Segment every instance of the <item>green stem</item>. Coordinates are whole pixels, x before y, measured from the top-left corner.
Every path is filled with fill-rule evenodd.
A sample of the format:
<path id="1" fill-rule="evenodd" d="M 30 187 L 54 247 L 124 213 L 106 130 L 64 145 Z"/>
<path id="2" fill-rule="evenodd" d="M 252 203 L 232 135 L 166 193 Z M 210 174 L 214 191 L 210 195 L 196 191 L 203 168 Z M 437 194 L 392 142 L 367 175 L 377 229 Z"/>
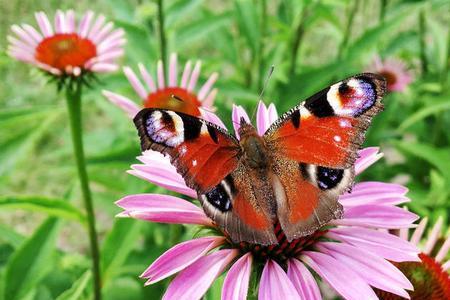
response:
<path id="1" fill-rule="evenodd" d="M 163 0 L 157 0 L 158 12 L 158 26 L 160 42 L 160 46 L 161 58 L 164 66 L 166 66 L 167 58 L 167 42 L 165 33 L 164 18 L 164 5 Z"/>
<path id="2" fill-rule="evenodd" d="M 343 53 L 347 46 L 351 34 L 351 30 L 353 23 L 355 15 L 358 9 L 359 0 L 356 0 L 353 2 L 353 6 L 350 7 L 347 21 L 344 33 L 343 39 L 340 45 L 338 52 L 338 58 L 342 58 Z"/>
<path id="3" fill-rule="evenodd" d="M 267 16 L 267 0 L 263 0 L 259 3 L 261 3 L 261 9 L 260 32 L 260 36 L 258 48 L 257 66 L 258 74 L 257 91 L 261 91 L 263 87 L 263 80 L 265 63 L 264 62 L 264 39 L 266 34 Z"/>
<path id="4" fill-rule="evenodd" d="M 450 29 L 447 34 L 447 50 L 445 64 L 442 76 L 442 86 L 444 91 L 445 91 L 449 88 L 448 85 L 447 81 L 448 79 L 448 74 L 450 71 Z"/>
<path id="5" fill-rule="evenodd" d="M 305 24 L 306 16 L 308 9 L 308 7 L 306 3 L 302 10 L 298 25 L 297 26 L 293 40 L 292 45 L 292 47 L 290 69 L 289 73 L 292 75 L 294 74 L 297 62 L 298 54 L 304 34 L 305 30 Z"/>
<path id="6" fill-rule="evenodd" d="M 92 269 L 94 281 L 94 300 L 100 300 L 101 298 L 100 258 L 99 251 L 96 228 L 95 227 L 95 218 L 91 194 L 88 182 L 88 177 L 86 169 L 86 165 L 83 147 L 82 132 L 81 98 L 82 90 L 82 84 L 81 82 L 67 88 L 66 93 L 66 97 L 69 116 L 74 154 L 85 207 L 87 216 L 89 238 L 92 261 Z"/>
<path id="7" fill-rule="evenodd" d="M 425 31 L 426 33 L 425 24 L 425 14 L 424 10 L 421 10 L 419 14 L 419 37 L 420 53 L 421 67 L 422 75 L 426 74 L 428 71 L 428 64 L 426 56 L 426 50 Z"/>

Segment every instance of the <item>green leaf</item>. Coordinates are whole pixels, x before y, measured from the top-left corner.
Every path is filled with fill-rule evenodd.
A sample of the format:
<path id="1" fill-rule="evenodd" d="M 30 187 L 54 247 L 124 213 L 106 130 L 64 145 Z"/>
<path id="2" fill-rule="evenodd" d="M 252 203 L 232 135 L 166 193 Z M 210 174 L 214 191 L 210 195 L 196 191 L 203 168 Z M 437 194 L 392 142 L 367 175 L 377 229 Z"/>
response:
<path id="1" fill-rule="evenodd" d="M 125 219 L 117 218 L 113 228 L 109 234 L 107 235 L 101 251 L 101 259 L 102 275 L 104 284 L 107 285 L 109 280 L 111 280 L 113 276 L 119 273 L 122 266 L 125 262 L 128 256 L 135 246 L 143 223 L 130 219 Z"/>
<path id="2" fill-rule="evenodd" d="M 54 252 L 54 247 L 57 234 L 59 227 L 57 218 L 49 218 L 42 224 L 28 240 L 24 242 L 16 252 L 10 258 L 5 268 L 4 283 L 4 300 L 16 300 L 29 293 L 52 268 L 52 256 Z"/>
<path id="3" fill-rule="evenodd" d="M 447 178 L 447 182 L 450 183 L 450 176 L 449 172 L 450 168 L 450 148 L 436 148 L 430 145 L 423 144 L 417 143 L 412 143 L 401 141 L 394 141 L 393 144 L 400 150 L 406 153 L 413 155 L 422 159 L 426 161 L 432 165 L 440 171 Z"/>
<path id="4" fill-rule="evenodd" d="M 166 9 L 165 16 L 165 27 L 168 28 L 175 26 L 178 22 L 186 20 L 192 12 L 198 12 L 199 7 L 203 2 L 203 0 L 195 0 L 187 1 L 183 0 L 179 0 L 174 2 Z"/>
<path id="5" fill-rule="evenodd" d="M 15 248 L 19 247 L 25 239 L 22 235 L 18 233 L 14 230 L 3 224 L 0 224 L 0 240 L 9 244 Z"/>
<path id="6" fill-rule="evenodd" d="M 450 110 L 450 101 L 442 102 L 432 102 L 436 100 L 434 99 L 429 99 L 429 101 L 427 101 L 428 105 L 422 108 L 403 121 L 398 128 L 399 131 L 403 131 L 411 126 L 416 123 L 431 115 L 443 112 L 449 110 Z"/>
<path id="7" fill-rule="evenodd" d="M 0 197 L 0 210 L 9 209 L 21 209 L 38 212 L 43 212 L 48 214 L 48 215 L 77 221 L 84 224 L 86 221 L 85 217 L 82 212 L 71 204 L 66 200 L 61 199 L 49 198 L 41 196 L 33 196 L 18 195 L 14 196 L 4 196 Z"/>
<path id="8" fill-rule="evenodd" d="M 247 46 L 251 49 L 254 54 L 257 53 L 258 49 L 260 36 L 259 25 L 259 21 L 257 15 L 257 10 L 253 2 L 249 0 L 235 0 L 235 17 L 238 23 L 239 28 L 242 35 L 246 38 L 247 42 Z"/>
<path id="9" fill-rule="evenodd" d="M 222 27 L 224 27 L 231 22 L 231 16 L 228 12 L 220 15 L 208 15 L 181 28 L 176 31 L 176 36 L 175 40 L 178 48 L 191 45 L 201 39 L 205 39 L 202 43 L 207 43 L 207 38 L 215 31 Z"/>
<path id="10" fill-rule="evenodd" d="M 57 297 L 56 300 L 77 300 L 81 299 L 82 296 L 91 280 L 92 275 L 90 271 L 86 271 L 79 279 L 74 282 L 70 289 L 67 290 Z"/>

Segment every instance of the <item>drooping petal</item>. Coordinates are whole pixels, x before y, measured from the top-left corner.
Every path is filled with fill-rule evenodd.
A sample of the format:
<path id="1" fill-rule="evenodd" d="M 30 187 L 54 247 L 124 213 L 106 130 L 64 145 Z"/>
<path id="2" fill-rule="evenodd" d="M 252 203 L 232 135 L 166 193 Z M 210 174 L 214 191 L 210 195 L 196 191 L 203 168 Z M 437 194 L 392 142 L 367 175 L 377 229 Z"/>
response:
<path id="1" fill-rule="evenodd" d="M 273 260 L 269 259 L 266 263 L 262 272 L 259 288 L 258 295 L 259 300 L 286 299 L 298 299 L 299 297 L 296 289 L 292 283 L 283 269 Z"/>
<path id="2" fill-rule="evenodd" d="M 145 220 L 153 222 L 180 224 L 193 224 L 211 226 L 212 222 L 204 213 L 202 209 L 186 200 L 172 196 L 156 194 L 139 194 L 135 195 L 129 195 L 117 201 L 116 205 L 126 210 L 118 215 L 120 217 L 131 217 Z"/>
<path id="3" fill-rule="evenodd" d="M 397 262 L 410 261 L 420 261 L 418 256 L 419 250 L 412 244 L 407 241 L 403 240 L 396 236 L 389 233 L 367 228 L 349 227 L 338 227 L 336 228 L 332 228 L 325 234 L 328 238 L 348 243 L 362 249 L 364 249 L 380 256 L 386 259 Z"/>
<path id="4" fill-rule="evenodd" d="M 401 271 L 399 270 L 390 263 L 379 256 L 350 245 L 342 243 L 328 242 L 321 242 L 316 244 L 317 249 L 332 256 L 337 260 L 349 267 L 371 286 L 381 289 L 406 298 L 409 298 L 408 294 L 404 289 L 413 290 L 413 286 Z"/>
<path id="5" fill-rule="evenodd" d="M 447 255 L 450 249 L 450 235 L 445 241 L 441 247 L 439 251 L 436 255 L 435 260 L 438 262 L 440 262 L 444 260 L 444 259 Z"/>
<path id="6" fill-rule="evenodd" d="M 270 125 L 275 122 L 278 118 L 278 115 L 276 107 L 273 103 L 271 103 L 268 108 L 269 118 Z"/>
<path id="7" fill-rule="evenodd" d="M 415 230 L 410 240 L 412 244 L 417 245 L 420 241 L 425 230 L 428 219 L 427 217 L 424 217 L 420 222 L 416 229 Z"/>
<path id="8" fill-rule="evenodd" d="M 401 208 L 395 206 L 381 205 L 368 204 L 366 205 L 362 205 L 351 207 L 344 207 L 344 219 L 334 220 L 330 223 L 337 225 L 359 226 L 392 229 L 396 229 L 408 227 L 413 227 L 412 223 L 419 218 L 418 216 Z"/>
<path id="9" fill-rule="evenodd" d="M 141 82 L 136 75 L 133 70 L 129 67 L 125 67 L 124 66 L 123 71 L 129 82 L 132 86 L 135 91 L 139 96 L 144 101 L 147 97 L 148 92 L 145 89 Z"/>
<path id="10" fill-rule="evenodd" d="M 215 279 L 219 276 L 228 264 L 235 258 L 239 251 L 235 250 L 225 249 L 227 250 L 220 250 L 211 254 L 202 257 L 178 274 L 176 278 L 171 282 L 164 295 L 162 300 L 171 300 L 175 299 L 184 300 L 191 300 L 200 299 L 206 292 Z"/>
<path id="11" fill-rule="evenodd" d="M 168 250 L 152 263 L 143 273 L 140 277 L 148 279 L 146 285 L 152 284 L 168 277 L 184 269 L 192 264 L 211 250 L 221 245 L 225 238 L 223 237 L 202 237 L 204 238 L 193 239 L 176 245 Z"/>
<path id="12" fill-rule="evenodd" d="M 410 199 L 404 196 L 407 193 L 408 189 L 400 185 L 390 183 L 376 182 L 362 182 L 354 185 L 350 193 L 345 193 L 339 197 L 339 201 L 342 205 L 347 206 L 358 206 L 364 204 L 375 204 L 396 205 L 410 201 Z"/>
<path id="13" fill-rule="evenodd" d="M 210 111 L 205 109 L 201 109 L 202 116 L 205 120 L 225 129 L 226 129 L 226 127 L 224 123 L 222 121 L 217 115 Z"/>
<path id="14" fill-rule="evenodd" d="M 223 284 L 222 291 L 221 300 L 243 300 L 247 299 L 247 296 L 252 263 L 252 255 L 248 252 L 240 258 L 235 262 L 227 273 Z"/>
<path id="15" fill-rule="evenodd" d="M 109 91 L 103 90 L 102 93 L 107 99 L 120 108 L 131 118 L 134 118 L 139 111 L 140 109 L 138 105 L 131 100 L 125 97 L 115 93 Z"/>
<path id="16" fill-rule="evenodd" d="M 355 300 L 366 299 L 364 300 L 378 299 L 374 292 L 366 282 L 348 266 L 328 255 L 322 253 L 310 251 L 304 251 L 301 260 L 314 270 L 318 274 L 332 287 L 347 300 Z"/>
<path id="17" fill-rule="evenodd" d="M 216 73 L 213 73 L 200 89 L 198 93 L 198 97 L 200 101 L 201 101 L 205 100 L 212 87 L 217 80 L 218 78 L 218 73 L 214 72 Z"/>
<path id="18" fill-rule="evenodd" d="M 358 175 L 381 158 L 383 155 L 382 153 L 378 153 L 379 149 L 378 147 L 370 147 L 362 149 L 358 152 L 359 156 L 355 163 L 355 174 Z"/>
<path id="19" fill-rule="evenodd" d="M 301 299 L 318 300 L 322 299 L 319 288 L 316 281 L 308 269 L 304 265 L 303 263 L 298 260 L 293 258 L 288 260 L 288 269 L 287 274 L 297 291 Z"/>

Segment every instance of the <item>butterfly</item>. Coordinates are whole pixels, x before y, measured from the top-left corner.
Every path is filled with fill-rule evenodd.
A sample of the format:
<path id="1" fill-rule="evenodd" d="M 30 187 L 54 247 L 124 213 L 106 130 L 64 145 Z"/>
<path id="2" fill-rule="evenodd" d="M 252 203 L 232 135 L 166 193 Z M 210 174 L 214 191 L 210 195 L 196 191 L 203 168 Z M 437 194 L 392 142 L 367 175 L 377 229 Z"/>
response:
<path id="1" fill-rule="evenodd" d="M 279 223 L 288 241 L 309 235 L 333 219 L 343 218 L 343 209 L 338 200 L 338 196 L 351 189 L 355 175 L 354 164 L 358 156 L 357 151 L 363 143 L 365 133 L 372 119 L 383 107 L 381 100 L 386 90 L 386 80 L 377 74 L 363 73 L 346 79 L 327 87 L 285 113 L 269 127 L 263 136 L 258 135 L 256 129 L 242 118 L 240 122 L 239 139 L 217 125 L 187 114 L 159 108 L 145 108 L 135 116 L 134 121 L 140 137 L 142 150 L 154 150 L 170 156 L 171 161 L 188 186 L 196 191 L 205 213 L 236 243 L 244 241 L 264 245 L 277 244 L 277 239 L 274 230 L 274 223 Z"/>

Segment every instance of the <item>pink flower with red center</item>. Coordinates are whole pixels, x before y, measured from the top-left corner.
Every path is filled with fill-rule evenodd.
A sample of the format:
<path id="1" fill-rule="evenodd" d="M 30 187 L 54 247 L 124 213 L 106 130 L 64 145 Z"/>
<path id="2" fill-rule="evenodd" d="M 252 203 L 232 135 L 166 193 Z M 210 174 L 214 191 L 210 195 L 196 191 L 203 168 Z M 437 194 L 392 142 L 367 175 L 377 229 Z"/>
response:
<path id="1" fill-rule="evenodd" d="M 66 75 L 77 77 L 85 73 L 94 72 L 111 72 L 117 70 L 116 60 L 124 54 L 123 45 L 125 44 L 124 33 L 122 29 L 114 29 L 112 22 L 106 22 L 104 15 L 98 15 L 95 19 L 92 11 L 85 12 L 78 24 L 75 19 L 75 13 L 71 9 L 65 12 L 58 10 L 55 15 L 54 25 L 52 26 L 45 12 L 37 12 L 35 16 L 40 30 L 38 30 L 28 24 L 16 25 L 11 26 L 14 36 L 8 36 L 9 45 L 8 50 L 9 55 L 21 61 L 32 64 L 56 76 L 62 76 Z"/>
<path id="2" fill-rule="evenodd" d="M 178 78 L 178 67 L 177 56 L 174 52 L 170 57 L 168 71 L 166 77 L 165 67 L 160 59 L 158 62 L 155 72 L 156 76 L 152 76 L 148 69 L 141 63 L 138 64 L 139 73 L 141 78 L 129 67 L 124 67 L 123 71 L 129 82 L 142 101 L 141 105 L 136 104 L 135 102 L 126 97 L 109 91 L 103 91 L 104 96 L 128 114 L 132 119 L 143 107 L 152 108 L 162 108 L 184 113 L 198 117 L 201 116 L 211 121 L 208 116 L 215 117 L 209 112 L 213 109 L 213 105 L 217 92 L 213 87 L 218 77 L 218 73 L 213 73 L 199 89 L 196 89 L 201 69 L 201 61 L 197 61 L 193 67 L 190 60 L 185 64 L 181 78 Z"/>
<path id="3" fill-rule="evenodd" d="M 169 249 L 148 267 L 141 276 L 147 280 L 146 285 L 152 284 L 176 274 L 165 293 L 163 299 L 200 299 L 218 276 L 227 271 L 222 290 L 222 299 L 247 299 L 251 274 L 255 273 L 259 280 L 258 299 L 322 299 L 317 280 L 324 280 L 345 299 L 378 299 L 373 288 L 385 291 L 407 298 L 412 285 L 393 263 L 419 261 L 417 248 L 410 243 L 388 232 L 388 230 L 412 227 L 418 216 L 397 206 L 410 200 L 405 196 L 407 189 L 401 185 L 379 182 L 356 183 L 351 192 L 341 196 L 339 200 L 344 208 L 344 219 L 334 220 L 311 235 L 288 242 L 279 225 L 274 226 L 278 244 L 264 246 L 245 242 L 233 243 L 205 214 L 201 208 L 187 200 L 173 196 L 157 194 L 142 194 L 125 196 L 116 203 L 125 210 L 117 216 L 137 218 L 153 222 L 199 225 L 211 229 L 209 235 L 182 242 Z M 170 190 L 195 199 L 197 193 L 188 187 L 172 165 L 159 152 L 147 151 L 138 158 L 143 164 L 133 165 L 129 173 Z M 262 135 L 278 116 L 274 105 L 266 106 L 260 102 L 257 113 L 257 130 Z M 357 175 L 382 157 L 377 148 L 367 148 L 360 151 L 354 168 Z M 232 115 L 235 132 L 239 129 L 240 118 L 250 120 L 242 107 L 234 106 Z"/>
<path id="4" fill-rule="evenodd" d="M 450 299 L 450 275 L 448 272 L 450 269 L 450 261 L 446 257 L 450 249 L 450 235 L 442 239 L 441 232 L 443 223 L 443 219 L 440 217 L 431 230 L 427 238 L 422 239 L 428 220 L 428 218 L 422 219 L 415 231 L 409 237 L 409 231 L 406 227 L 399 231 L 399 235 L 403 240 L 408 240 L 415 245 L 421 245 L 421 253 L 419 254 L 420 262 L 404 262 L 396 263 L 397 266 L 413 284 L 414 290 L 409 292 L 409 295 L 412 300 L 420 300 L 424 299 L 431 300 Z M 396 295 L 383 291 L 377 291 L 377 294 L 381 299 L 390 300 L 402 299 Z"/>
<path id="5" fill-rule="evenodd" d="M 369 68 L 370 72 L 376 73 L 382 76 L 386 79 L 388 91 L 395 92 L 403 92 L 413 79 L 412 74 L 408 71 L 406 66 L 404 62 L 400 60 L 392 58 L 388 58 L 383 60 L 377 55 Z"/>

